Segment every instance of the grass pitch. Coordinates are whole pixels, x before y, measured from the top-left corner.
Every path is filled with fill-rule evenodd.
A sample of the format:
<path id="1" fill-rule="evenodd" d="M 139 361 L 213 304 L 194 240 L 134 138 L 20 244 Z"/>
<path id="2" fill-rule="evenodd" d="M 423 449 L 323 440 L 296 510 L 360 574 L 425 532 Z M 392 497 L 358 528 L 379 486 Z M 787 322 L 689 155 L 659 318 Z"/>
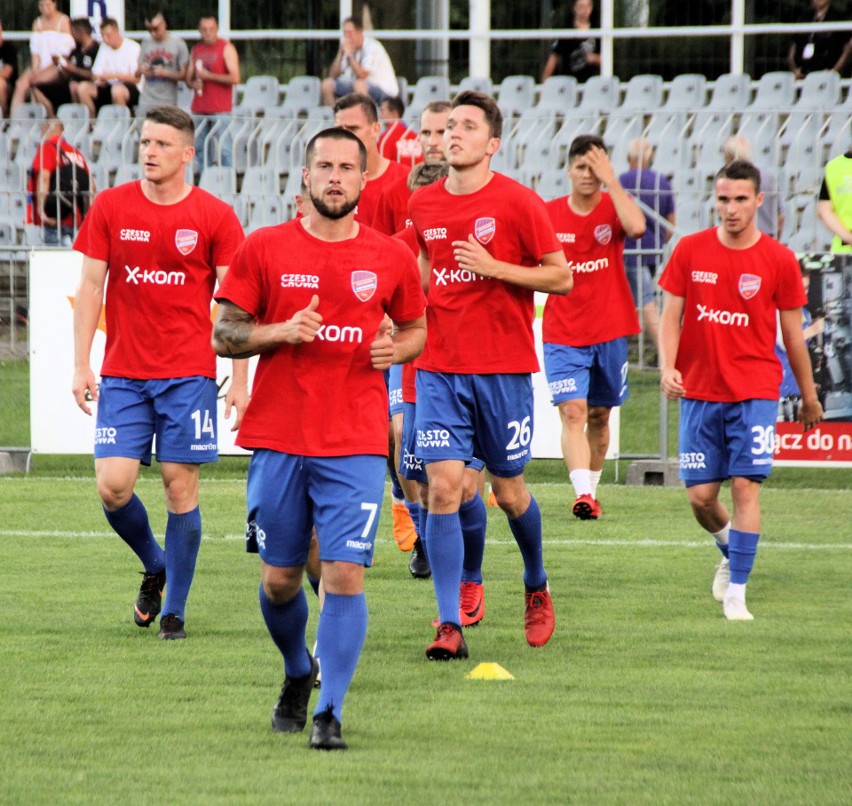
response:
<path id="1" fill-rule="evenodd" d="M 763 493 L 763 537 L 748 593 L 754 623 L 727 623 L 709 591 L 718 552 L 693 521 L 682 489 L 605 487 L 599 492 L 606 512 L 599 522 L 578 522 L 567 513 L 568 482 L 537 480 L 532 486 L 543 510 L 545 553 L 557 615 L 557 630 L 548 646 L 534 651 L 523 641 L 521 560 L 501 512 L 489 509 L 489 541 L 485 552 L 486 616 L 480 627 L 466 631 L 472 660 L 442 664 L 424 660 L 435 608 L 431 583 L 411 579 L 390 535 L 389 511 L 382 513 L 375 565 L 366 578 L 370 623 L 366 646 L 343 712 L 348 754 L 309 752 L 306 735 L 272 735 L 268 719 L 282 679 L 281 659 L 268 637 L 257 607 L 257 559 L 243 553 L 244 464 L 225 464 L 201 482 L 205 539 L 187 612 L 188 641 L 163 642 L 131 623 L 139 564 L 102 518 L 91 472 L 75 477 L 0 477 L 0 654 L 3 776 L 0 780 L 1 803 L 373 803 L 555 803 L 838 804 L 849 803 L 852 531 L 848 490 L 778 488 L 770 481 Z M 159 481 L 148 472 L 137 488 L 160 535 L 165 518 Z M 473 681 L 464 676 L 480 662 L 497 662 L 516 677 L 510 681 Z M 316 626 L 316 602 L 311 592 L 310 635 Z"/>

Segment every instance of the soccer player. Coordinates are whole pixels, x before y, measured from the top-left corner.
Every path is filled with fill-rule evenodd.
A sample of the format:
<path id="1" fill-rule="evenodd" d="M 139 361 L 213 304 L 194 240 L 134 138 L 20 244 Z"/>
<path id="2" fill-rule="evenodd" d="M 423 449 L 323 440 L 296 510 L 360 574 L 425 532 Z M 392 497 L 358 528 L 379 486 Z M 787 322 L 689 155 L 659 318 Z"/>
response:
<path id="1" fill-rule="evenodd" d="M 679 439 L 680 471 L 697 522 L 714 537 L 723 556 L 711 588 L 727 619 L 742 621 L 754 618 L 746 607 L 746 586 L 755 558 L 760 532 L 759 486 L 771 471 L 774 448 L 774 432 L 782 370 L 774 351 L 777 316 L 791 369 L 800 388 L 802 401 L 798 416 L 806 431 L 822 419 L 824 413 L 818 400 L 802 332 L 802 307 L 806 301 L 796 255 L 756 227 L 756 212 L 763 199 L 758 168 L 749 162 L 735 160 L 721 169 L 715 179 L 715 199 L 720 225 L 683 238 L 677 245 L 659 281 L 665 293 L 661 324 L 661 390 L 670 400 L 681 399 Z M 719 498 L 721 481 L 731 479 L 732 517 Z"/>
<path id="2" fill-rule="evenodd" d="M 237 254 L 217 297 L 220 303 L 214 328 L 214 346 L 220 354 L 239 356 L 260 354 L 252 395 L 236 443 L 253 451 L 247 485 L 249 549 L 255 545 L 261 559 L 260 608 L 271 636 L 284 657 L 285 680 L 271 719 L 274 731 L 300 732 L 306 724 L 308 700 L 319 667 L 305 646 L 307 604 L 301 581 L 313 525 L 319 540 L 324 600 L 317 631 L 317 653 L 322 659 L 322 685 L 310 735 L 311 749 L 347 749 L 341 734 L 341 710 L 367 631 L 367 608 L 363 590 L 364 567 L 371 565 L 387 456 L 387 391 L 382 373 L 394 363 L 406 362 L 419 354 L 425 340 L 425 301 L 413 256 L 404 245 L 358 223 L 353 215 L 366 180 L 367 149 L 356 136 L 340 128 L 323 130 L 308 143 L 303 173 L 313 206 L 303 218 L 254 232 Z M 396 323 L 393 337 L 387 316 Z"/>
<path id="3" fill-rule="evenodd" d="M 361 195 L 355 217 L 359 222 L 372 225 L 378 201 L 384 190 L 390 186 L 398 179 L 408 177 L 409 167 L 388 159 L 379 152 L 377 143 L 381 128 L 376 105 L 370 96 L 351 93 L 338 99 L 333 108 L 335 126 L 345 129 L 356 135 L 367 148 L 367 165 L 368 181 Z"/>
<path id="4" fill-rule="evenodd" d="M 429 291 L 427 344 L 417 366 L 417 455 L 425 463 L 429 484 L 429 512 L 425 535 L 441 621 L 434 642 L 425 650 L 429 659 L 467 658 L 468 650 L 459 625 L 459 594 L 463 560 L 463 542 L 459 516 L 465 464 L 476 455 L 486 463 L 499 504 L 506 513 L 524 561 L 526 639 L 531 646 L 543 646 L 553 633 L 555 619 L 542 558 L 541 518 L 538 506 L 525 484 L 523 470 L 530 457 L 533 405 L 530 373 L 538 369 L 532 329 L 535 290 L 564 294 L 571 290 L 572 277 L 541 200 L 533 191 L 490 169 L 490 159 L 500 146 L 502 116 L 496 102 L 484 93 L 463 91 L 453 101 L 444 138 L 450 176 L 412 194 L 408 209 L 419 240 L 422 281 Z"/>
<path id="5" fill-rule="evenodd" d="M 562 451 L 576 498 L 571 510 L 580 520 L 597 519 L 602 512 L 596 494 L 610 440 L 609 421 L 612 407 L 621 405 L 627 399 L 627 336 L 641 331 L 623 262 L 624 237 L 638 238 L 645 232 L 644 214 L 621 185 L 610 162 L 602 139 L 595 135 L 581 135 L 572 140 L 568 156 L 568 173 L 572 188 L 571 195 L 549 201 L 546 207 L 575 277 L 574 289 L 568 298 L 549 296 L 542 317 L 545 369 L 553 402 L 558 408 L 562 424 Z"/>
<path id="6" fill-rule="evenodd" d="M 217 460 L 215 356 L 211 348 L 211 300 L 217 278 L 222 279 L 244 234 L 232 209 L 222 201 L 184 182 L 185 168 L 193 159 L 194 124 L 189 114 L 174 107 L 159 107 L 148 111 L 139 138 L 143 179 L 99 192 L 73 246 L 85 255 L 74 307 L 75 363 L 73 393 L 78 406 L 90 415 L 89 399 L 98 402 L 94 452 L 97 483 L 107 521 L 144 563 L 143 581 L 134 611 L 135 624 L 147 628 L 162 610 L 159 638 L 185 639 L 185 608 L 202 535 L 198 490 L 201 464 Z M 155 435 L 168 514 L 164 550 L 153 536 L 146 509 L 134 491 L 140 463 L 149 465 Z M 247 368 L 245 362 L 235 362 L 231 387 L 226 398 L 226 416 L 236 407 L 235 429 L 247 404 Z M 90 364 L 90 350 L 106 295 L 106 344 L 99 388 Z M 167 580 L 165 602 L 161 594 Z"/>
<path id="7" fill-rule="evenodd" d="M 482 568 L 487 526 L 487 513 L 481 494 L 484 463 L 479 459 L 475 459 L 465 466 L 459 515 L 463 541 L 463 555 L 462 574 L 459 596 L 459 622 L 462 627 L 472 626 L 479 623 L 485 616 L 485 604 Z M 420 503 L 416 510 L 419 517 L 419 535 L 425 534 L 425 526 L 428 515 L 428 481 L 423 464 L 416 456 L 416 370 L 412 362 L 402 366 L 401 389 L 403 412 L 394 417 L 395 435 L 399 453 L 396 458 L 401 478 L 406 478 L 406 483 L 415 485 L 415 492 Z M 415 165 L 408 178 L 408 185 L 412 192 L 447 176 L 450 168 L 446 161 L 430 161 Z M 422 537 L 418 537 L 409 566 L 410 572 L 416 577 L 431 576 L 427 555 L 423 547 Z M 417 256 L 420 250 L 414 227 L 406 227 L 393 236 L 403 239 Z M 409 492 L 406 488 L 407 504 Z"/>

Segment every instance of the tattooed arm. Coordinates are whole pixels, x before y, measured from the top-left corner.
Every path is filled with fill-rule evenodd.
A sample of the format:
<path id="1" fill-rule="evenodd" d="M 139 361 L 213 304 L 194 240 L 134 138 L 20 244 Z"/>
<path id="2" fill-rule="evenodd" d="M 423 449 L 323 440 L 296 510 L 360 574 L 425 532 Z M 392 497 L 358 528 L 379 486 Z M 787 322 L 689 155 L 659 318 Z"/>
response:
<path id="1" fill-rule="evenodd" d="M 246 358 L 273 348 L 285 343 L 295 344 L 313 341 L 322 323 L 322 316 L 317 310 L 320 298 L 315 294 L 306 308 L 296 312 L 291 319 L 284 322 L 261 325 L 257 323 L 253 315 L 226 300 L 221 300 L 219 304 L 213 330 L 212 345 L 218 355 L 231 358 Z"/>

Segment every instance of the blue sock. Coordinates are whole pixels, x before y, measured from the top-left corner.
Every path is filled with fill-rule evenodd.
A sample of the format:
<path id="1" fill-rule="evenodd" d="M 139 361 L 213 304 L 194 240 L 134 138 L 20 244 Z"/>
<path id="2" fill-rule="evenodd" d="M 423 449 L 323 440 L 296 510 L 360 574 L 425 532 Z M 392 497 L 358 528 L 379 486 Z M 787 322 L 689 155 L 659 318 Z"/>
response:
<path id="1" fill-rule="evenodd" d="M 542 533 L 541 514 L 536 499 L 531 496 L 530 504 L 526 511 L 517 519 L 509 519 L 508 523 L 520 550 L 524 563 L 524 584 L 528 591 L 541 589 L 546 585 L 547 577 L 543 564 L 542 553 Z"/>
<path id="2" fill-rule="evenodd" d="M 729 558 L 729 544 L 722 544 L 717 541 L 716 544 L 720 551 L 726 559 Z"/>
<path id="3" fill-rule="evenodd" d="M 459 592 L 463 561 L 463 538 L 458 512 L 456 512 L 447 514 L 430 513 L 424 538 L 427 548 L 439 612 L 440 623 L 448 622 L 459 626 Z"/>
<path id="4" fill-rule="evenodd" d="M 182 514 L 169 513 L 167 523 L 165 539 L 166 588 L 162 611 L 163 615 L 176 615 L 181 621 L 185 620 L 185 606 L 193 579 L 196 562 L 201 542 L 202 530 L 200 511 L 197 507 L 190 511 Z"/>
<path id="5" fill-rule="evenodd" d="M 462 582 L 469 582 L 482 583 L 482 575 L 481 570 L 485 545 L 487 521 L 487 512 L 485 504 L 477 492 L 473 498 L 461 505 L 459 514 L 463 538 L 464 553 L 463 562 Z"/>
<path id="6" fill-rule="evenodd" d="M 319 596 L 319 592 L 320 578 L 312 576 L 306 573 L 306 577 L 310 586 L 315 594 L 315 595 Z"/>
<path id="7" fill-rule="evenodd" d="M 338 721 L 342 721 L 341 717 L 343 701 L 355 672 L 367 632 L 368 612 L 364 593 L 353 595 L 343 595 L 327 593 L 319 620 L 317 634 L 317 654 L 322 660 L 322 685 L 314 716 L 330 710 Z"/>
<path id="8" fill-rule="evenodd" d="M 106 518 L 113 529 L 119 535 L 141 560 L 146 572 L 150 574 L 159 573 L 165 568 L 165 556 L 163 550 L 154 537 L 151 529 L 147 512 L 141 500 L 134 493 L 126 505 L 112 512 L 104 508 Z"/>
<path id="9" fill-rule="evenodd" d="M 392 487 L 391 489 L 393 497 L 397 500 L 404 500 L 404 494 L 400 485 L 396 471 L 393 469 L 389 468 L 389 472 L 391 479 Z"/>
<path id="10" fill-rule="evenodd" d="M 283 656 L 285 673 L 294 678 L 304 677 L 310 673 L 311 667 L 305 642 L 305 630 L 308 618 L 308 609 L 307 598 L 302 587 L 293 598 L 282 604 L 276 604 L 267 597 L 261 584 L 259 590 L 260 609 L 270 635 Z"/>
<path id="11" fill-rule="evenodd" d="M 421 506 L 419 514 L 419 535 L 421 539 L 421 549 L 428 560 L 428 553 L 426 545 L 426 532 L 429 512 L 426 508 Z"/>
<path id="12" fill-rule="evenodd" d="M 420 514 L 421 508 L 419 503 L 411 503 L 406 500 L 405 505 L 412 519 L 417 536 L 421 537 L 420 524 Z"/>
<path id="13" fill-rule="evenodd" d="M 759 537 L 758 533 L 743 532 L 732 528 L 729 535 L 730 582 L 736 584 L 746 584 L 754 563 Z"/>

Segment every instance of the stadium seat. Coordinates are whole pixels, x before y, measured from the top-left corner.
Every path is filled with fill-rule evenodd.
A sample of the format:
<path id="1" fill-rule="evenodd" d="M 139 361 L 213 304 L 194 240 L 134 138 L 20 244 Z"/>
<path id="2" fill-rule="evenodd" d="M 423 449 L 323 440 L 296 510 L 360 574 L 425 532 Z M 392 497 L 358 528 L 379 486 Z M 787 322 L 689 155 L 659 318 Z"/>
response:
<path id="1" fill-rule="evenodd" d="M 284 211 L 284 207 L 281 197 L 276 195 L 268 196 L 269 195 L 255 198 L 249 214 L 246 230 L 247 234 L 263 226 L 274 226 L 281 223 L 285 220 Z"/>
<path id="2" fill-rule="evenodd" d="M 397 79 L 399 90 L 399 97 L 407 108 L 408 105 L 408 100 L 410 96 L 410 91 L 407 79 L 403 76 L 397 75 Z"/>
<path id="3" fill-rule="evenodd" d="M 233 167 L 213 166 L 208 166 L 203 169 L 198 186 L 216 196 L 222 197 L 236 194 L 236 172 Z"/>
<path id="4" fill-rule="evenodd" d="M 662 106 L 663 92 L 663 80 L 661 76 L 654 74 L 643 74 L 634 76 L 628 81 L 622 103 L 617 107 L 618 111 L 643 112 L 648 113 Z"/>
<path id="5" fill-rule="evenodd" d="M 77 103 L 60 104 L 56 114 L 57 118 L 63 123 L 64 129 L 63 135 L 66 140 L 76 147 L 88 153 L 89 143 L 89 109 L 85 104 Z"/>
<path id="6" fill-rule="evenodd" d="M 140 179 L 141 175 L 141 166 L 137 163 L 125 163 L 118 166 L 113 182 L 113 186 L 117 186 L 122 184 Z"/>
<path id="7" fill-rule="evenodd" d="M 493 95 L 494 91 L 493 83 L 490 77 L 479 77 L 467 76 L 462 79 L 458 86 L 458 92 L 470 90 L 482 92 L 489 95 Z"/>
<path id="8" fill-rule="evenodd" d="M 500 84 L 497 91 L 497 101 L 505 120 L 518 116 L 525 110 L 533 106 L 535 99 L 536 84 L 531 75 L 512 75 L 505 78 Z"/>
<path id="9" fill-rule="evenodd" d="M 26 189 L 27 171 L 24 166 L 14 163 L 4 161 L 0 166 L 0 191 L 23 191 Z"/>
<path id="10" fill-rule="evenodd" d="M 303 116 L 307 114 L 309 110 L 321 104 L 321 95 L 320 90 L 321 82 L 319 78 L 314 76 L 297 76 L 290 79 L 286 87 L 284 99 L 281 106 L 288 109 L 294 117 Z"/>
<path id="11" fill-rule="evenodd" d="M 748 107 L 751 95 L 750 78 L 747 74 L 738 74 L 728 73 L 719 76 L 713 84 L 711 99 L 707 106 L 696 112 L 690 137 L 690 141 L 697 153 L 696 162 L 704 167 L 711 173 L 710 166 L 720 164 L 721 156 L 721 149 L 725 139 L 732 134 L 737 116 Z"/>
<path id="12" fill-rule="evenodd" d="M 852 140 L 852 86 L 850 86 L 844 101 L 832 110 L 822 140 L 825 151 L 823 157 L 826 161 L 832 157 L 844 151 Z"/>
<path id="13" fill-rule="evenodd" d="M 601 119 L 593 111 L 580 114 L 576 109 L 574 113 L 565 117 L 562 124 L 557 131 L 552 142 L 552 158 L 554 167 L 561 168 L 567 164 L 568 153 L 571 143 L 576 136 L 583 134 L 600 134 Z"/>
<path id="14" fill-rule="evenodd" d="M 108 168 L 113 171 L 122 160 L 122 142 L 132 127 L 129 107 L 109 104 L 101 107 L 89 137 L 89 154 L 93 163 L 105 161 Z"/>
<path id="15" fill-rule="evenodd" d="M 442 76 L 424 76 L 419 79 L 414 87 L 411 101 L 407 106 L 404 115 L 404 119 L 416 125 L 419 121 L 420 114 L 425 106 L 432 101 L 450 100 L 450 89 L 449 80 Z"/>
<path id="16" fill-rule="evenodd" d="M 279 106 L 279 89 L 277 77 L 269 75 L 252 76 L 246 81 L 242 96 L 234 114 L 242 114 L 249 113 L 255 115 L 263 115 L 269 110 Z"/>
<path id="17" fill-rule="evenodd" d="M 620 87 L 620 81 L 616 76 L 608 77 L 596 75 L 590 77 L 582 86 L 582 93 L 577 111 L 584 113 L 607 114 L 618 106 Z"/>
<path id="18" fill-rule="evenodd" d="M 764 109 L 785 112 L 790 110 L 794 104 L 796 95 L 794 74 L 789 71 L 773 71 L 765 74 L 759 79 L 754 99 L 748 108 L 752 110 Z"/>
<path id="19" fill-rule="evenodd" d="M 696 199 L 678 200 L 676 212 L 676 230 L 683 234 L 690 234 L 707 228 L 710 222 L 709 207 L 708 203 L 703 199 Z"/>
<path id="20" fill-rule="evenodd" d="M 571 109 L 577 105 L 577 79 L 573 76 L 550 76 L 542 85 L 539 100 L 534 108 L 540 110 L 549 109 L 561 115 L 568 114 Z"/>
<path id="21" fill-rule="evenodd" d="M 41 104 L 33 103 L 23 103 L 12 112 L 6 131 L 9 153 L 16 161 L 26 165 L 31 163 L 37 145 L 41 138 L 41 123 L 46 119 L 46 110 Z"/>
<path id="22" fill-rule="evenodd" d="M 537 191 L 543 199 L 548 200 L 569 194 L 569 185 L 566 171 L 562 169 L 557 170 L 550 170 L 541 174 L 537 187 Z"/>
<path id="23" fill-rule="evenodd" d="M 504 126 L 504 141 L 500 149 L 506 149 L 511 167 L 516 168 L 524 167 L 527 149 L 532 150 L 539 142 L 549 145 L 556 131 L 557 122 L 555 110 L 532 107 L 523 111 L 515 124 L 507 132 Z"/>
<path id="24" fill-rule="evenodd" d="M 192 103 L 195 96 L 195 90 L 187 86 L 185 82 L 179 81 L 177 85 L 177 106 L 185 111 L 190 112 Z"/>
<path id="25" fill-rule="evenodd" d="M 240 190 L 241 195 L 272 195 L 279 193 L 279 184 L 277 174 L 261 166 L 249 166 L 244 173 Z"/>

